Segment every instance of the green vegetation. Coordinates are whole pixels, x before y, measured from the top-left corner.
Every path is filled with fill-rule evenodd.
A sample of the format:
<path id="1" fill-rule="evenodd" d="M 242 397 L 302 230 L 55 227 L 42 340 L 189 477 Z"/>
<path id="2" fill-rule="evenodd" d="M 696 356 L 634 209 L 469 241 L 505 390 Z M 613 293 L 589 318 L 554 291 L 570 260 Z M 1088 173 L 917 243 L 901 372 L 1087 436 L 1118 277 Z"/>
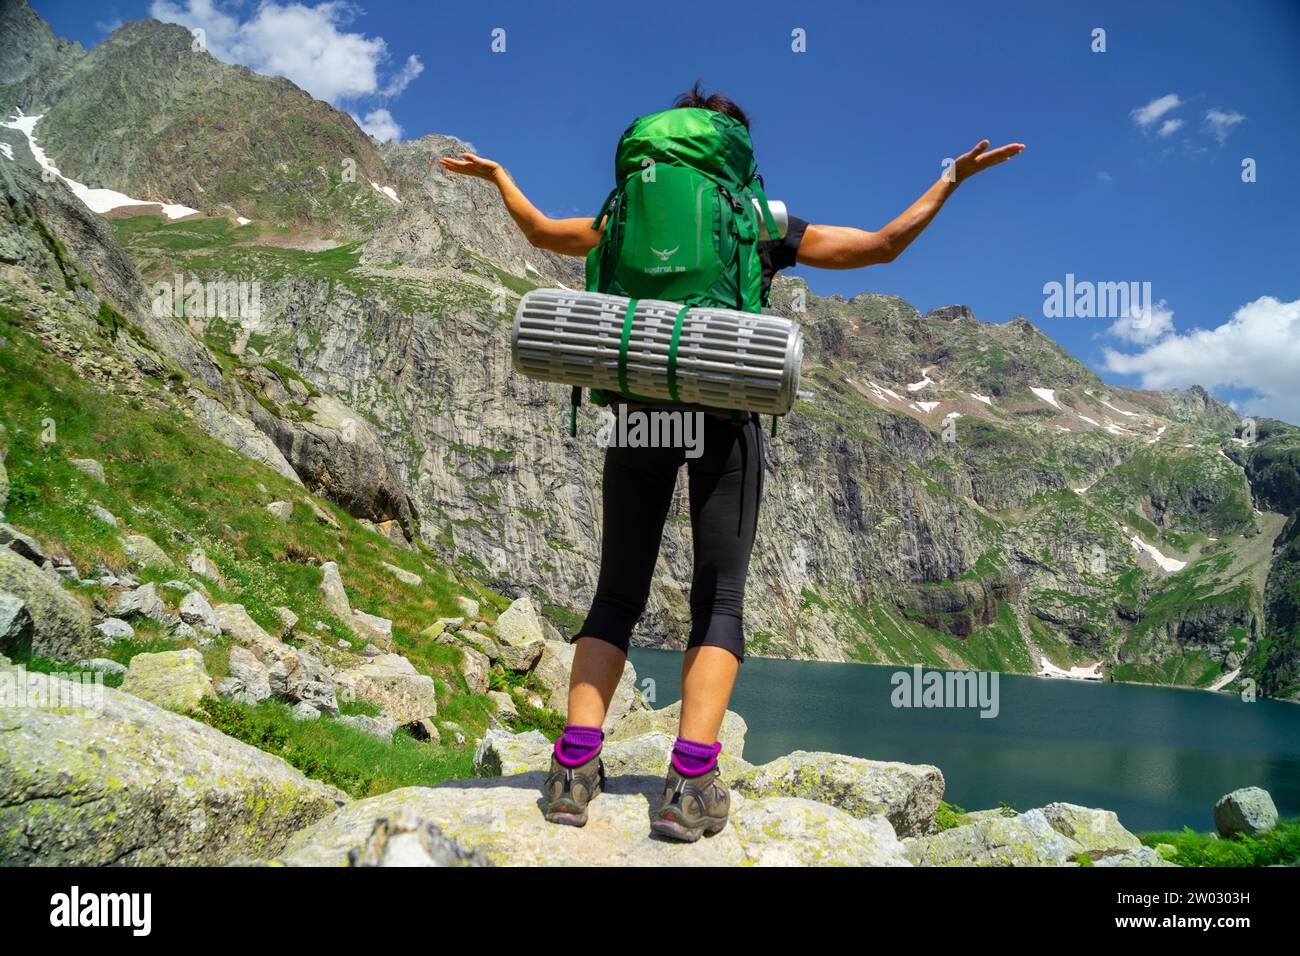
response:
<path id="1" fill-rule="evenodd" d="M 376 795 L 405 786 L 431 786 L 447 780 L 472 776 L 472 748 L 445 744 L 437 748 L 417 741 L 400 728 L 390 744 L 344 723 L 327 719 L 296 721 L 287 705 L 270 700 L 254 706 L 239 705 L 207 698 L 189 716 L 212 726 L 221 732 L 284 759 L 307 776 L 337 787 L 356 799 Z"/>
<path id="2" fill-rule="evenodd" d="M 1224 840 L 1213 833 L 1199 833 L 1187 828 L 1180 832 L 1156 832 L 1139 835 L 1143 845 L 1153 847 L 1163 844 L 1173 846 L 1177 852 L 1166 857 L 1171 861 L 1185 867 L 1254 867 L 1280 865 L 1294 865 L 1300 862 L 1300 818 L 1280 822 L 1274 829 L 1255 837 L 1239 835 Z"/>
<path id="3" fill-rule="evenodd" d="M 489 616 L 505 602 L 453 572 L 429 552 L 400 549 L 328 502 L 319 502 L 342 530 L 319 521 L 302 501 L 304 490 L 271 470 L 221 445 L 179 411 L 165 383 L 156 383 L 145 401 L 127 400 L 97 385 L 50 353 L 28 330 L 28 317 L 0 307 L 0 420 L 4 423 L 11 491 L 6 513 L 11 524 L 38 538 L 51 554 L 70 558 L 82 578 L 94 577 L 98 566 L 120 574 L 131 566 L 121 540 L 125 534 L 145 534 L 167 552 L 175 566 L 143 569 L 136 576 L 143 582 L 190 578 L 183 562 L 197 546 L 219 567 L 225 583 L 206 582 L 212 603 L 240 602 L 259 625 L 278 633 L 277 607 L 287 607 L 327 644 L 354 640 L 349 627 L 326 612 L 319 595 L 322 561 L 338 561 L 353 607 L 393 620 L 394 642 L 419 670 L 436 679 L 440 714 L 459 721 L 468 735 L 481 734 L 490 719 L 486 699 L 470 695 L 458 670 L 460 651 L 419 636 L 435 619 L 460 614 L 454 600 L 459 593 L 475 596 Z M 104 655 L 125 664 L 139 651 L 176 650 L 187 646 L 148 621 L 136 623 L 137 640 L 114 645 Z M 224 637 L 202 648 L 211 677 L 223 676 L 228 642 Z M 94 458 L 103 464 L 108 482 L 101 485 L 70 464 L 73 458 Z M 89 584 L 70 591 L 83 605 L 109 596 L 108 589 Z M 289 522 L 280 522 L 263 505 L 275 499 L 296 503 Z M 107 330 L 91 322 L 79 330 L 88 344 L 103 349 Z M 420 587 L 402 584 L 383 566 L 385 562 L 421 576 Z M 91 505 L 100 505 L 119 518 L 120 528 L 96 519 Z M 41 661 L 19 661 L 38 669 L 58 669 Z"/>

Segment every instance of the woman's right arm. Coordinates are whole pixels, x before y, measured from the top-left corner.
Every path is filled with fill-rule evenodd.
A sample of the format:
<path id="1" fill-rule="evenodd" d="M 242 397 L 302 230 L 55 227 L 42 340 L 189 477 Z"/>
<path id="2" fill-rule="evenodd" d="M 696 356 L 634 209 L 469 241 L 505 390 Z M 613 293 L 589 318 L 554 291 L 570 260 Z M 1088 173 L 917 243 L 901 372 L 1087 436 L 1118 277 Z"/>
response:
<path id="1" fill-rule="evenodd" d="M 444 170 L 483 179 L 492 183 L 498 188 L 507 210 L 531 246 L 561 254 L 584 257 L 601 240 L 602 230 L 592 229 L 592 217 L 555 219 L 546 216 L 532 204 L 515 183 L 503 166 L 495 162 L 464 151 L 459 159 L 451 157 L 440 157 L 439 162 Z"/>

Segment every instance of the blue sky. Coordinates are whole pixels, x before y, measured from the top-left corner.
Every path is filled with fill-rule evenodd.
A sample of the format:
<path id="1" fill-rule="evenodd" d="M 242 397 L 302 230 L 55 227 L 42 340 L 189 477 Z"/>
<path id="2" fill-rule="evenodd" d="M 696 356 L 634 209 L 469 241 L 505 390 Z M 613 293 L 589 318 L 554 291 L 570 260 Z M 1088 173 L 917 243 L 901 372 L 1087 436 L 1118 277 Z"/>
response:
<path id="1" fill-rule="evenodd" d="M 156 14 L 211 29 L 213 50 L 267 72 L 278 71 L 360 117 L 388 115 L 408 139 L 433 131 L 459 136 L 506 165 L 538 205 L 555 215 L 588 215 L 610 187 L 613 143 L 632 117 L 661 108 L 696 78 L 732 96 L 750 112 L 760 165 L 770 194 L 810 221 L 878 229 L 937 178 L 943 162 L 984 138 L 1027 143 L 1023 155 L 962 185 L 926 233 L 896 263 L 845 273 L 798 269 L 819 294 L 875 292 L 900 295 L 922 310 L 963 302 L 984 322 L 1024 315 L 1113 383 L 1161 388 L 1200 382 L 1247 413 L 1300 418 L 1300 3 L 1267 2 L 908 4 L 861 3 L 557 4 L 472 2 L 275 5 L 217 0 L 158 0 L 104 5 L 38 0 L 33 4 L 59 34 L 94 46 L 114 22 Z M 1068 275 L 1092 282 L 1150 282 L 1152 308 L 1141 330 L 1112 318 L 1046 318 L 1043 287 Z M 505 29 L 505 53 L 491 52 L 491 30 Z M 806 31 L 806 53 L 791 50 L 794 29 Z M 1241 181 L 1245 158 L 1256 161 L 1256 182 Z M 1106 52 L 1093 52 L 1093 29 L 1104 28 Z"/>

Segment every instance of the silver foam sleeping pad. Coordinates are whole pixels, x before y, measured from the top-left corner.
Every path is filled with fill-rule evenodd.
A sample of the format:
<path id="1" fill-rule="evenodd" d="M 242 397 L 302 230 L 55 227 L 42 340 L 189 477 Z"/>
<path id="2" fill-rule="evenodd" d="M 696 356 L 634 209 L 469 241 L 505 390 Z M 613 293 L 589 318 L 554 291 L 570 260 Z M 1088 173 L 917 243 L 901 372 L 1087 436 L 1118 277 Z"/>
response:
<path id="1" fill-rule="evenodd" d="M 717 308 L 690 308 L 683 320 L 675 364 L 678 402 L 780 415 L 789 412 L 798 392 L 804 339 L 798 325 L 785 318 Z M 610 294 L 547 288 L 527 292 L 517 308 L 512 336 L 512 359 L 515 370 L 533 379 L 620 392 L 619 359 L 628 299 Z M 670 402 L 668 379 L 670 346 L 679 304 L 660 300 L 637 300 L 627 349 L 626 370 L 627 392 L 645 398 Z"/>

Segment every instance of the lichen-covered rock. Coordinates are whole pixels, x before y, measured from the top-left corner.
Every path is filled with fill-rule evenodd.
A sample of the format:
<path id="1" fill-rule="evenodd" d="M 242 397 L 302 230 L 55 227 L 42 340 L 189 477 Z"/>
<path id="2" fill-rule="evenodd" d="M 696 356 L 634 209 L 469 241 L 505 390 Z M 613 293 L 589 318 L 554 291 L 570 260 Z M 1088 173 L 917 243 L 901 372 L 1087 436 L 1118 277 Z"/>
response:
<path id="1" fill-rule="evenodd" d="M 213 609 L 221 632 L 244 644 L 263 642 L 271 642 L 275 640 L 267 631 L 254 621 L 241 604 L 220 604 Z"/>
<path id="2" fill-rule="evenodd" d="M 308 705 L 318 712 L 334 716 L 340 714 L 332 668 L 306 647 L 296 649 L 277 641 L 271 644 L 256 644 L 251 646 L 252 652 L 267 665 L 272 694 L 291 703 Z"/>
<path id="3" fill-rule="evenodd" d="M 134 628 L 126 621 L 119 618 L 109 617 L 94 626 L 94 630 L 101 635 L 103 643 L 110 646 L 121 640 L 129 640 L 134 638 Z"/>
<path id="4" fill-rule="evenodd" d="M 622 718 L 606 736 L 611 740 L 620 740 L 653 732 L 676 736 L 680 719 L 682 702 L 679 700 L 661 709 L 633 711 Z M 747 725 L 742 716 L 728 709 L 725 713 L 717 738 L 723 744 L 723 752 L 739 759 L 743 756 Z"/>
<path id="5" fill-rule="evenodd" d="M 532 672 L 539 684 L 549 692 L 548 707 L 562 714 L 567 711 L 569 681 L 576 646 L 564 642 L 547 640 L 544 645 L 541 657 Z M 637 689 L 635 668 L 628 662 L 617 686 L 603 725 L 608 733 L 630 712 L 649 709 L 648 705 Z"/>
<path id="6" fill-rule="evenodd" d="M 379 655 L 356 668 L 339 672 L 334 675 L 335 687 L 343 700 L 356 699 L 367 701 L 381 708 L 386 715 L 402 725 L 436 715 L 436 689 L 432 678 L 418 673 L 409 661 L 399 655 Z"/>
<path id="7" fill-rule="evenodd" d="M 186 650 L 136 654 L 131 659 L 120 689 L 164 708 L 184 713 L 197 708 L 203 698 L 217 696 L 205 669 L 202 654 L 191 648 Z"/>
<path id="8" fill-rule="evenodd" d="M 348 865 L 355 867 L 474 867 L 492 865 L 487 859 L 477 852 L 468 850 L 444 836 L 437 826 L 409 812 L 403 812 L 390 819 L 386 817 L 376 821 L 374 828 L 364 844 L 348 853 Z"/>
<path id="9" fill-rule="evenodd" d="M 299 620 L 298 615 L 289 608 L 282 606 L 278 606 L 273 609 L 280 624 L 278 636 L 282 639 L 291 635 Z"/>
<path id="10" fill-rule="evenodd" d="M 220 621 L 213 608 L 199 591 L 189 591 L 182 600 L 178 610 L 181 620 L 191 626 L 200 634 L 210 637 L 218 636 L 222 631 Z"/>
<path id="11" fill-rule="evenodd" d="M 50 576 L 9 549 L 0 548 L 0 593 L 6 593 L 23 602 L 31 619 L 30 639 L 32 654 L 59 660 L 74 660 L 93 655 L 98 643 L 85 609 Z M 0 644 L 0 653 L 15 649 L 12 643 Z"/>
<path id="12" fill-rule="evenodd" d="M 523 645 L 516 645 L 504 644 L 498 647 L 498 656 L 503 667 L 508 670 L 521 673 L 526 672 L 532 668 L 540 659 L 544 646 L 544 641 L 537 640 Z M 484 636 L 472 631 L 462 632 L 469 635 L 477 635 L 479 639 L 486 640 Z"/>
<path id="13" fill-rule="evenodd" d="M 382 566 L 395 578 L 399 581 L 410 586 L 417 587 L 422 584 L 422 578 L 418 575 L 386 562 L 381 562 Z"/>
<path id="14" fill-rule="evenodd" d="M 501 643 L 516 646 L 521 646 L 544 639 L 540 617 L 530 598 L 526 597 L 517 598 L 497 619 L 493 629 Z"/>
<path id="15" fill-rule="evenodd" d="M 1142 845 L 1139 839 L 1121 825 L 1114 811 L 1084 807 L 1067 803 L 1058 802 L 1042 807 L 1042 813 L 1055 830 L 1079 843 L 1085 850 L 1125 850 L 1136 849 Z"/>
<path id="16" fill-rule="evenodd" d="M 1239 789 L 1223 796 L 1216 803 L 1214 809 L 1215 824 L 1219 835 L 1226 838 L 1238 834 L 1254 836 L 1272 829 L 1278 824 L 1278 814 L 1275 804 L 1267 791 L 1257 787 L 1248 787 Z"/>
<path id="17" fill-rule="evenodd" d="M 0 707 L 0 794 L 0 858 L 12 865 L 216 865 L 276 855 L 292 835 L 347 800 L 341 792 L 309 779 L 280 759 L 228 737 L 214 729 L 112 688 L 104 688 L 104 709 Z M 47 674 L 26 674 L 28 682 L 49 682 Z"/>
<path id="18" fill-rule="evenodd" d="M 12 594 L 0 593 L 0 648 L 9 649 L 25 645 L 30 642 L 34 626 L 31 616 L 24 601 Z"/>
<path id="19" fill-rule="evenodd" d="M 354 633 L 361 639 L 373 644 L 382 650 L 389 651 L 393 649 L 392 626 L 391 620 L 354 609 L 351 618 L 351 622 Z"/>
<path id="20" fill-rule="evenodd" d="M 489 685 L 490 661 L 485 655 L 471 647 L 461 646 L 462 658 L 459 666 L 460 672 L 465 679 L 469 694 L 485 694 Z"/>
<path id="21" fill-rule="evenodd" d="M 127 554 L 135 566 L 141 568 L 167 568 L 175 566 L 172 560 L 151 538 L 141 534 L 126 535 L 121 539 L 122 545 Z"/>
<path id="22" fill-rule="evenodd" d="M 352 609 L 336 562 L 330 561 L 321 565 L 322 577 L 320 588 L 323 604 L 327 610 L 345 624 L 349 624 L 352 619 Z"/>
<path id="23" fill-rule="evenodd" d="M 293 505 L 291 502 L 283 501 L 274 501 L 269 503 L 265 506 L 267 511 L 275 518 L 280 521 L 285 522 L 289 521 L 292 515 Z"/>
<path id="24" fill-rule="evenodd" d="M 197 549 L 188 556 L 186 563 L 191 572 L 215 583 L 223 583 L 223 578 L 218 567 L 203 551 Z"/>
<path id="25" fill-rule="evenodd" d="M 890 822 L 882 816 L 853 817 L 834 807 L 811 800 L 785 797 L 735 800 L 729 827 L 736 831 L 748 863 L 762 866 L 880 866 L 903 867 L 912 865 Z"/>
<path id="26" fill-rule="evenodd" d="M 1132 848 L 1116 852 L 1105 853 L 1092 860 L 1092 866 L 1109 867 L 1170 867 L 1178 865 L 1168 861 L 1154 848 L 1143 846 Z"/>
<path id="27" fill-rule="evenodd" d="M 301 486 L 302 481 L 271 438 L 261 432 L 253 423 L 243 416 L 233 413 L 220 402 L 205 395 L 194 393 L 193 411 L 195 419 L 209 434 L 228 447 L 275 470 L 283 477 Z"/>
<path id="28" fill-rule="evenodd" d="M 836 806 L 855 817 L 886 815 L 900 836 L 917 836 L 930 831 L 945 786 L 942 774 L 935 766 L 871 760 L 836 754 L 797 751 L 758 767 L 736 781 L 736 789 L 751 796 L 787 795 L 803 797 Z"/>
<path id="29" fill-rule="evenodd" d="M 456 782 L 436 788 L 409 787 L 348 805 L 295 836 L 278 860 L 289 865 L 342 865 L 371 832 L 376 819 L 407 812 L 436 825 L 443 835 L 497 865 L 651 866 L 832 865 L 909 865 L 900 843 L 886 819 L 856 819 L 835 808 L 796 798 L 748 799 L 734 795 L 729 824 L 715 837 L 688 845 L 651 837 L 648 822 L 649 800 L 656 796 L 660 781 L 646 778 L 610 779 L 610 789 L 591 803 L 588 824 L 581 829 L 551 825 L 544 820 L 537 801 L 543 773 L 519 777 Z"/>
<path id="30" fill-rule="evenodd" d="M 303 417 L 274 415 L 260 404 L 252 403 L 247 410 L 256 427 L 269 436 L 307 488 L 338 503 L 350 514 L 379 524 L 396 519 L 396 536 L 403 541 L 414 534 L 414 519 L 400 471 L 389 454 L 389 446 L 382 435 L 362 415 L 330 395 L 314 394 L 303 403 Z"/>
<path id="31" fill-rule="evenodd" d="M 129 668 L 125 665 L 107 658 L 90 658 L 78 662 L 78 666 L 94 673 L 101 673 L 107 676 L 124 676 Z"/>
<path id="32" fill-rule="evenodd" d="M 1084 850 L 1080 844 L 1054 829 L 1040 810 L 1035 809 L 1010 818 L 990 818 L 933 834 L 905 840 L 907 857 L 917 866 L 1036 866 L 1069 864 Z"/>
<path id="33" fill-rule="evenodd" d="M 456 605 L 460 608 L 467 620 L 471 621 L 479 617 L 480 611 L 480 603 L 476 600 L 467 596 L 461 595 L 455 598 Z"/>
<path id="34" fill-rule="evenodd" d="M 87 476 L 100 483 L 105 483 L 106 479 L 102 465 L 96 460 L 92 459 L 70 459 L 69 463 L 78 470 Z"/>
<path id="35" fill-rule="evenodd" d="M 43 566 L 49 558 L 44 549 L 34 538 L 21 532 L 16 528 L 8 524 L 0 523 L 0 546 L 9 549 L 37 566 Z"/>
<path id="36" fill-rule="evenodd" d="M 491 661 L 502 657 L 502 646 L 485 634 L 477 631 L 447 631 L 441 629 L 447 627 L 441 621 L 426 628 L 421 636 L 434 635 L 434 628 L 440 628 L 435 634 L 435 640 L 439 644 L 453 644 L 467 648 L 472 648 Z M 516 652 L 522 649 L 515 648 Z"/>
<path id="37" fill-rule="evenodd" d="M 517 708 L 513 699 L 509 694 L 499 691 L 489 691 L 487 695 L 497 715 L 508 720 L 519 717 Z"/>
<path id="38" fill-rule="evenodd" d="M 166 621 L 167 613 L 164 603 L 158 594 L 156 586 L 152 581 L 136 588 L 124 591 L 119 594 L 113 606 L 113 615 L 122 618 L 142 617 L 159 622 Z"/>
<path id="39" fill-rule="evenodd" d="M 548 769 L 553 749 L 553 743 L 538 729 L 517 734 L 494 728 L 489 728 L 477 746 L 472 763 L 477 775 L 485 777 L 502 777 Z"/>
<path id="40" fill-rule="evenodd" d="M 228 663 L 228 676 L 221 681 L 217 689 L 224 696 L 238 703 L 255 704 L 267 699 L 271 696 L 270 676 L 267 668 L 250 650 L 238 645 L 230 647 Z"/>
<path id="41" fill-rule="evenodd" d="M 392 718 L 385 716 L 373 717 L 365 715 L 349 715 L 338 718 L 340 722 L 348 724 L 369 735 L 385 741 L 391 741 L 398 725 Z"/>

